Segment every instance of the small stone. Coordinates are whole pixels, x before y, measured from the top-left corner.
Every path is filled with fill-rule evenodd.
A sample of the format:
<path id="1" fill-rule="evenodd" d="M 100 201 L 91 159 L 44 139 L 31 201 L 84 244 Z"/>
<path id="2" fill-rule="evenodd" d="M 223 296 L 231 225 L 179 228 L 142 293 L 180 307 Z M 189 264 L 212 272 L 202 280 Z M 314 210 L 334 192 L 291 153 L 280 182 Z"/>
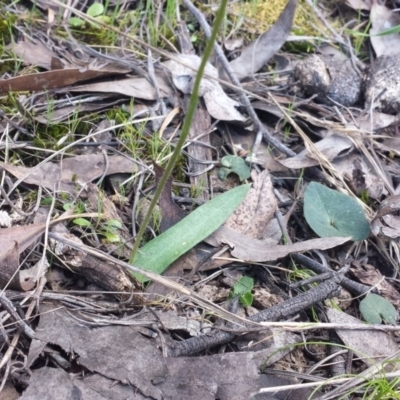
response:
<path id="1" fill-rule="evenodd" d="M 305 96 L 317 95 L 316 100 L 327 105 L 331 105 L 340 104 L 346 106 L 352 106 L 359 100 L 362 86 L 362 78 L 353 67 L 351 62 L 344 54 L 337 52 L 318 55 L 316 54 L 306 57 L 303 61 L 298 62 L 294 70 L 294 77 L 298 82 L 301 91 Z"/>
<path id="2" fill-rule="evenodd" d="M 371 66 L 365 78 L 364 87 L 365 102 L 366 100 L 365 108 L 368 109 L 372 108 L 387 114 L 397 114 L 400 110 L 400 55 L 394 56 L 382 56 L 376 59 L 374 63 Z"/>

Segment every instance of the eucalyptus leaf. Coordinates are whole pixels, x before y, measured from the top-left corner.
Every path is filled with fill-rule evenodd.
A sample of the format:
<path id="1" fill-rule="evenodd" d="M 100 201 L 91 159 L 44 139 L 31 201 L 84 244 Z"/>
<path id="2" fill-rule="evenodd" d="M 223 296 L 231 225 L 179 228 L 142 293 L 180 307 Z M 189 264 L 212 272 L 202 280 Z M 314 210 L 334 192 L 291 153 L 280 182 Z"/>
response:
<path id="1" fill-rule="evenodd" d="M 142 269 L 160 274 L 164 272 L 174 261 L 212 233 L 222 224 L 244 199 L 250 189 L 250 185 L 241 185 L 214 198 L 198 208 L 182 220 L 166 231 L 140 248 L 133 261 L 133 265 Z M 140 282 L 146 282 L 148 279 L 138 274 L 133 274 Z"/>
<path id="2" fill-rule="evenodd" d="M 369 234 L 369 223 L 362 207 L 356 200 L 346 195 L 335 190 L 330 189 L 316 182 L 311 182 L 306 189 L 304 196 L 304 215 L 306 220 L 315 233 L 321 237 L 350 237 L 355 241 L 363 240 L 367 238 Z"/>
<path id="3" fill-rule="evenodd" d="M 382 318 L 386 322 L 393 324 L 397 321 L 397 311 L 393 305 L 389 301 L 382 297 L 378 295 L 374 294 L 368 294 L 360 303 L 360 311 L 365 321 L 371 324 L 379 324 L 382 322 Z"/>

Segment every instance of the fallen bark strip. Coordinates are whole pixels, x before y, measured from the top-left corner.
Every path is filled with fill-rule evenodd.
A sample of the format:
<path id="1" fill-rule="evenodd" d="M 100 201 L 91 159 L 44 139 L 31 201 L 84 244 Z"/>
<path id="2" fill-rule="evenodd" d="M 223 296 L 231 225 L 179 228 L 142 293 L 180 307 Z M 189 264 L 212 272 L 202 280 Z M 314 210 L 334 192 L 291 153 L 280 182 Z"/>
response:
<path id="1" fill-rule="evenodd" d="M 337 295 L 345 273 L 348 267 L 342 272 L 337 274 L 331 279 L 320 284 L 315 288 L 308 291 L 269 308 L 251 316 L 247 319 L 253 322 L 272 321 L 276 321 L 280 319 L 288 317 L 306 309 L 314 304 Z M 214 330 L 211 334 L 202 336 L 195 337 L 169 345 L 167 351 L 167 356 L 172 357 L 187 356 L 195 354 L 214 346 L 225 344 L 232 340 L 238 335 L 234 333 L 218 330 Z"/>

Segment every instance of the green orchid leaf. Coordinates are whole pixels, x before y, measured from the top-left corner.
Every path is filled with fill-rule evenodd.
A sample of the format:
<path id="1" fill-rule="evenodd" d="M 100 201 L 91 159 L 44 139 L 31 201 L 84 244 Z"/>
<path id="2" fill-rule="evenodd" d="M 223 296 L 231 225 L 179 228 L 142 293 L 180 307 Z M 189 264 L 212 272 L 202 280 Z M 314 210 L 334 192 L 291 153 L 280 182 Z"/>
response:
<path id="1" fill-rule="evenodd" d="M 68 19 L 68 24 L 73 27 L 82 27 L 85 23 L 85 21 L 79 18 L 75 17 L 72 17 Z"/>
<path id="2" fill-rule="evenodd" d="M 96 17 L 104 13 L 104 5 L 100 3 L 93 3 L 88 9 L 86 13 L 88 16 L 92 17 Z"/>
<path id="3" fill-rule="evenodd" d="M 363 240 L 367 238 L 369 234 L 369 223 L 362 207 L 356 200 L 346 195 L 335 190 L 330 189 L 325 186 L 315 182 L 311 182 L 305 190 L 304 199 L 304 215 L 306 220 L 315 233 L 321 237 L 350 237 L 355 241 Z"/>
<path id="4" fill-rule="evenodd" d="M 397 311 L 393 305 L 389 301 L 382 297 L 378 295 L 374 294 L 368 294 L 360 303 L 360 311 L 365 321 L 371 324 L 380 324 L 383 320 L 388 323 L 393 324 L 397 321 Z"/>
<path id="5" fill-rule="evenodd" d="M 250 169 L 244 159 L 240 157 L 232 155 L 228 155 L 221 159 L 221 163 L 222 167 L 218 170 L 218 175 L 221 180 L 225 180 L 230 173 L 234 173 L 240 177 L 238 178 L 242 181 L 250 177 Z"/>
<path id="6" fill-rule="evenodd" d="M 89 227 L 91 226 L 91 222 L 89 220 L 82 218 L 77 218 L 73 220 L 73 223 L 79 226 L 84 227 Z"/>
<path id="7" fill-rule="evenodd" d="M 250 185 L 241 185 L 214 198 L 198 208 L 182 220 L 166 231 L 140 248 L 135 257 L 133 264 L 141 269 L 161 274 L 178 258 L 210 235 L 227 219 L 243 200 L 250 189 Z M 138 274 L 133 274 L 140 282 L 146 282 L 148 279 Z"/>
<path id="8" fill-rule="evenodd" d="M 244 306 L 248 307 L 252 305 L 253 300 L 253 296 L 251 292 L 254 286 L 254 279 L 250 277 L 246 276 L 242 276 L 234 285 L 231 293 L 231 297 L 239 296 L 239 300 Z"/>

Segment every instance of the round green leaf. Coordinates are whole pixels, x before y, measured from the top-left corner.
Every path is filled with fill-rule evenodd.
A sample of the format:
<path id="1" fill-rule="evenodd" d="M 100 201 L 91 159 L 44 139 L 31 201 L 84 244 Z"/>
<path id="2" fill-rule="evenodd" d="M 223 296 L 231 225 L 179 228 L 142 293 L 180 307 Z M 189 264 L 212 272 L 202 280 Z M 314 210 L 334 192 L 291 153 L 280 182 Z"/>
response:
<path id="1" fill-rule="evenodd" d="M 311 182 L 306 189 L 304 196 L 304 215 L 306 220 L 315 233 L 321 237 L 351 237 L 355 241 L 363 240 L 367 238 L 369 234 L 369 223 L 361 206 L 356 200 L 346 195 L 335 190 L 330 189 L 316 182 Z"/>
<path id="2" fill-rule="evenodd" d="M 240 157 L 232 155 L 228 155 L 221 159 L 221 163 L 222 167 L 219 170 L 218 175 L 221 180 L 225 180 L 230 173 L 234 173 L 238 175 L 241 181 L 250 178 L 250 169 L 244 159 Z"/>
<path id="3" fill-rule="evenodd" d="M 383 320 L 389 323 L 394 324 L 397 319 L 397 312 L 395 308 L 389 301 L 382 297 L 378 295 L 374 294 L 368 294 L 360 303 L 360 311 L 365 321 L 371 324 L 380 324 Z"/>
<path id="4" fill-rule="evenodd" d="M 85 23 L 85 21 L 79 18 L 75 17 L 70 17 L 68 21 L 69 25 L 73 27 L 80 27 L 84 25 Z"/>
<path id="5" fill-rule="evenodd" d="M 96 17 L 104 13 L 104 8 L 103 4 L 99 3 L 93 3 L 88 9 L 86 14 L 92 17 Z"/>

